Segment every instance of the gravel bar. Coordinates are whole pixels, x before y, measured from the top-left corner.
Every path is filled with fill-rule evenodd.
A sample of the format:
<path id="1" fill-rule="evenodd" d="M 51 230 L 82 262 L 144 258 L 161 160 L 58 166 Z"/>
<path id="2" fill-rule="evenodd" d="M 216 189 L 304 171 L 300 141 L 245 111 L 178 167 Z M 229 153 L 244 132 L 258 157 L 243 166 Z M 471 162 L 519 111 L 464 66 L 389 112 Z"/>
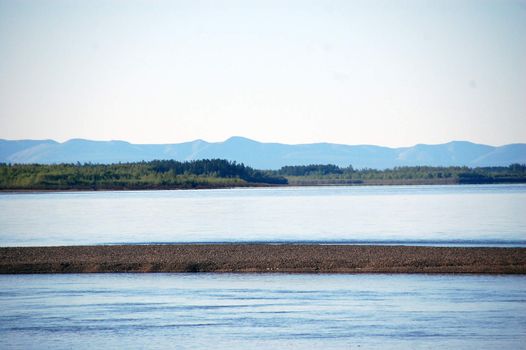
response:
<path id="1" fill-rule="evenodd" d="M 216 272 L 285 273 L 471 273 L 494 274 L 526 274 L 526 248 L 466 247 L 450 247 L 359 245 L 285 244 L 170 244 L 166 245 L 123 245 L 36 247 L 0 247 L 0 274 L 58 273 L 105 273 L 128 272 Z"/>

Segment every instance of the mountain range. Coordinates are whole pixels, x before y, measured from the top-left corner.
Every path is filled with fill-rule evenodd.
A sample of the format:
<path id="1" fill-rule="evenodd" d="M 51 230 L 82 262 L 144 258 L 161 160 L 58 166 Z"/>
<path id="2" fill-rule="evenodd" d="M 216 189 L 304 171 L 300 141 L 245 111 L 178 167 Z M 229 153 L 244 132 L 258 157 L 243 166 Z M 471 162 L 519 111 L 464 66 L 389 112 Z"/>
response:
<path id="1" fill-rule="evenodd" d="M 258 169 L 277 169 L 286 165 L 333 164 L 344 167 L 351 165 L 355 168 L 371 168 L 382 169 L 400 166 L 468 166 L 472 167 L 487 166 L 507 166 L 513 163 L 526 164 L 526 144 L 520 143 L 496 147 L 464 141 L 453 141 L 448 143 L 432 145 L 420 144 L 410 147 L 393 148 L 371 145 L 350 145 L 326 143 L 298 144 L 264 143 L 241 137 L 232 137 L 222 142 L 208 142 L 201 140 L 171 144 L 134 144 L 123 141 L 96 141 L 81 139 L 74 139 L 61 143 L 51 140 L 0 140 L 0 163 L 74 163 L 78 162 L 107 163 L 146 161 L 157 159 L 174 159 L 179 161 L 218 158 L 240 162 Z"/>

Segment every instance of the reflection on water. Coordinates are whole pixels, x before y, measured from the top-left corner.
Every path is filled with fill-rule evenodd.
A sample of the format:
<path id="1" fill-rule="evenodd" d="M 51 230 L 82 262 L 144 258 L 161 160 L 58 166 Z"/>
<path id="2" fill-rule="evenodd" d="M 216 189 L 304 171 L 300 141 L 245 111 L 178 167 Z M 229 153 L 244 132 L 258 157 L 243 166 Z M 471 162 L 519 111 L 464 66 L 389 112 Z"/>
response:
<path id="1" fill-rule="evenodd" d="M 526 276 L 422 275 L 340 275 L 236 274 L 93 274 L 89 275 L 28 275 L 0 276 L 0 348 L 72 349 L 87 348 L 201 348 L 228 349 L 271 348 L 314 349 L 371 348 L 394 349 L 421 348 L 444 349 L 517 349 L 526 344 Z"/>
<path id="2" fill-rule="evenodd" d="M 61 245 L 164 242 L 311 241 L 366 242 L 417 242 L 498 243 L 513 242 L 526 245 L 526 215 L 522 212 L 526 206 L 526 185 L 453 185 L 446 186 L 301 187 L 180 191 L 40 193 L 36 194 L 0 194 L 0 246 L 33 245 Z"/>

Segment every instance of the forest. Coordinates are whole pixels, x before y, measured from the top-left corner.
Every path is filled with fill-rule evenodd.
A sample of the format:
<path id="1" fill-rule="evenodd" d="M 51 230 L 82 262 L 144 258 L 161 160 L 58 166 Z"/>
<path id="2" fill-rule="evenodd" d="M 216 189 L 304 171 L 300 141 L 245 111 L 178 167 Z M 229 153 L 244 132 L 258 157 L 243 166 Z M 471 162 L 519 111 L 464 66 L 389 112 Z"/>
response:
<path id="1" fill-rule="evenodd" d="M 526 165 L 514 164 L 507 167 L 482 167 L 472 168 L 464 166 L 436 167 L 424 166 L 398 167 L 383 170 L 373 169 L 355 169 L 351 166 L 343 168 L 333 165 L 320 165 L 294 166 L 286 166 L 275 172 L 273 174 L 287 178 L 289 185 L 349 184 L 376 184 L 380 185 L 399 184 L 476 184 L 499 183 L 526 183 Z"/>
<path id="2" fill-rule="evenodd" d="M 288 182 L 284 177 L 253 169 L 242 164 L 219 159 L 211 159 L 182 162 L 171 160 L 158 160 L 147 162 L 104 164 L 59 164 L 53 165 L 31 164 L 0 164 L 0 190 L 122 190 L 167 189 L 216 188 L 267 185 L 283 185 Z"/>
<path id="3" fill-rule="evenodd" d="M 135 190 L 160 189 L 228 188 L 233 187 L 291 185 L 298 186 L 321 185 L 393 185 L 416 184 L 476 184 L 499 183 L 526 183 L 526 165 L 514 164 L 507 167 L 429 167 L 425 166 L 403 167 L 382 170 L 374 169 L 355 169 L 351 166 L 345 167 L 321 164 L 294 166 L 285 166 L 278 170 L 257 170 L 240 163 L 219 159 L 207 159 L 182 162 L 171 160 L 156 160 L 147 162 L 104 164 L 54 164 L 50 165 L 38 164 L 0 164 L 0 190 Z"/>

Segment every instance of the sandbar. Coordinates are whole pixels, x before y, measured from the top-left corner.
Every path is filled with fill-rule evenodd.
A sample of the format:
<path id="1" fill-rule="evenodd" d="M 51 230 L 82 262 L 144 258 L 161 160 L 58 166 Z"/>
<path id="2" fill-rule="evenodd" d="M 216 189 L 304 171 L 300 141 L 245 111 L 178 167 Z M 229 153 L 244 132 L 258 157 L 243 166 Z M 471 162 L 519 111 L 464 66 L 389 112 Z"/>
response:
<path id="1" fill-rule="evenodd" d="M 105 273 L 136 272 L 191 272 L 284 273 L 465 273 L 498 274 L 526 274 L 526 248 L 466 247 L 441 247 L 419 246 L 291 244 L 167 244 L 163 245 L 113 245 L 38 247 L 0 247 L 0 274 L 58 273 Z"/>

